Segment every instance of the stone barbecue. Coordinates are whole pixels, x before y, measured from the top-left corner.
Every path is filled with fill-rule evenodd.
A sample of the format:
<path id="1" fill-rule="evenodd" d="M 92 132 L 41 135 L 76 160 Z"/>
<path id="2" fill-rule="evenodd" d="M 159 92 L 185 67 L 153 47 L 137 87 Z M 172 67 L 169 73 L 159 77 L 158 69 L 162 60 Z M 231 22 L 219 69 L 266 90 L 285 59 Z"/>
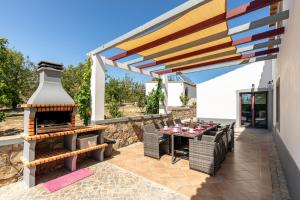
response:
<path id="1" fill-rule="evenodd" d="M 36 176 L 64 166 L 71 171 L 76 170 L 76 165 L 78 161 L 83 159 L 78 159 L 78 155 L 81 157 L 92 157 L 100 161 L 103 161 L 103 153 L 106 146 L 104 142 L 103 131 L 107 126 L 80 127 L 75 125 L 76 110 L 78 106 L 63 88 L 60 77 L 63 70 L 63 65 L 44 61 L 42 61 L 38 64 L 39 80 L 39 85 L 37 89 L 30 98 L 27 103 L 19 105 L 20 108 L 24 108 L 24 132 L 22 136 L 24 139 L 24 148 L 22 160 L 24 164 L 24 182 L 30 187 L 36 185 Z"/>
<path id="2" fill-rule="evenodd" d="M 63 88 L 61 83 L 60 76 L 63 69 L 62 65 L 42 61 L 39 64 L 38 70 L 40 74 L 40 81 L 39 85 L 37 89 L 25 105 L 20 105 L 25 109 L 24 114 L 24 134 L 33 135 L 43 133 L 53 132 L 63 130 L 68 130 L 75 127 L 75 123 L 76 105 L 73 100 Z"/>

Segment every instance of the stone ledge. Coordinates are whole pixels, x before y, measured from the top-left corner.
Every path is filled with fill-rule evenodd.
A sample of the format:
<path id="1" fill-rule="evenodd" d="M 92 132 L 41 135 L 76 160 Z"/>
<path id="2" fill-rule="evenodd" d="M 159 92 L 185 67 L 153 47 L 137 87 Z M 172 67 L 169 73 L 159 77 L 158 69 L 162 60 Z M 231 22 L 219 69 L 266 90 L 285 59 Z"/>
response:
<path id="1" fill-rule="evenodd" d="M 139 116 L 125 117 L 110 119 L 101 120 L 92 122 L 92 124 L 102 125 L 105 124 L 122 123 L 132 121 L 148 120 L 151 119 L 158 119 L 162 117 L 166 117 L 173 116 L 170 114 L 164 114 L 162 115 L 158 114 L 155 114 L 151 115 L 145 115 Z"/>
<path id="2" fill-rule="evenodd" d="M 1 136 L 0 139 L 0 147 L 3 146 L 15 144 L 18 144 L 23 143 L 23 137 L 22 139 L 21 135 L 13 135 L 11 136 Z"/>
<path id="3" fill-rule="evenodd" d="M 196 119 L 207 121 L 213 121 L 217 123 L 220 123 L 222 125 L 231 124 L 229 123 L 236 122 L 236 120 L 234 119 L 216 118 L 207 118 L 199 117 Z"/>
<path id="4" fill-rule="evenodd" d="M 168 107 L 169 112 L 170 111 L 175 111 L 173 112 L 179 111 L 190 110 L 194 108 L 186 107 Z"/>

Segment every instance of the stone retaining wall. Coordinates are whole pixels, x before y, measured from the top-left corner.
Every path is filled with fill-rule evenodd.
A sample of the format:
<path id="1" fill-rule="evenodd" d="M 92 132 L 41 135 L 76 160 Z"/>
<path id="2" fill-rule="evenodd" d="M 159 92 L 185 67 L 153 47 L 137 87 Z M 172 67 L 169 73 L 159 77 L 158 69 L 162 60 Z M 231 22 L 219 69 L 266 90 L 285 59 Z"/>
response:
<path id="1" fill-rule="evenodd" d="M 110 138 L 116 140 L 116 144 L 114 146 L 114 150 L 134 143 L 139 141 L 143 141 L 143 127 L 144 125 L 156 122 L 157 123 L 164 121 L 164 122 L 170 119 L 180 118 L 181 119 L 189 119 L 196 116 L 196 108 L 178 108 L 176 109 L 172 109 L 170 114 L 166 115 L 150 115 L 130 117 L 126 117 L 106 120 L 99 121 L 97 124 L 104 124 L 109 126 L 105 131 L 105 137 Z"/>
<path id="2" fill-rule="evenodd" d="M 175 108 L 171 109 L 171 113 L 173 116 L 173 118 L 188 119 L 195 118 L 196 116 L 196 107 L 190 107 L 192 108 L 185 107 L 181 107 L 183 108 Z"/>

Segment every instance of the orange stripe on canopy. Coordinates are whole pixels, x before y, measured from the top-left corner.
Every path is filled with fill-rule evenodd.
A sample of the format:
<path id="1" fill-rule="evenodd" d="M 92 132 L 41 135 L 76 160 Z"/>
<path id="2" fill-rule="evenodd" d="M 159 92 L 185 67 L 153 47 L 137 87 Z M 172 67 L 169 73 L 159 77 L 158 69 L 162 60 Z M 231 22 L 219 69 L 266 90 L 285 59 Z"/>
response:
<path id="1" fill-rule="evenodd" d="M 222 14 L 226 12 L 226 0 L 213 0 L 192 10 L 173 21 L 163 27 L 148 34 L 135 39 L 124 42 L 116 46 L 117 47 L 126 51 L 127 51 L 156 40 L 157 38 L 161 38 L 189 27 L 204 21 Z M 168 42 L 153 48 L 148 49 L 139 53 L 139 55 L 144 56 L 150 55 L 172 48 L 210 36 L 218 33 L 227 32 L 228 30 L 227 22 L 224 22 L 205 29 L 188 35 Z M 219 39 L 215 41 L 190 48 L 185 49 L 171 54 L 165 55 L 153 59 L 158 61 L 164 59 L 185 53 L 191 52 L 200 49 L 212 46 L 226 42 L 232 41 L 231 37 L 227 36 L 227 37 Z"/>

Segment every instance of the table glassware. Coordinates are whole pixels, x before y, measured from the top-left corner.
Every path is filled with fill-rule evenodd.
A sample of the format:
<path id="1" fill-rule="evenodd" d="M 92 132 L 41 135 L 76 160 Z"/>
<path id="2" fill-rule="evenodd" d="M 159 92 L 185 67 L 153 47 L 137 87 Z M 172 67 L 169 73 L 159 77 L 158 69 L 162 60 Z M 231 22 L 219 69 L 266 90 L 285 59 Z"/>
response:
<path id="1" fill-rule="evenodd" d="M 182 127 L 182 131 L 186 131 L 189 130 L 189 127 Z"/>
<path id="2" fill-rule="evenodd" d="M 179 132 L 179 128 L 178 127 L 174 127 L 173 130 L 175 132 Z"/>

